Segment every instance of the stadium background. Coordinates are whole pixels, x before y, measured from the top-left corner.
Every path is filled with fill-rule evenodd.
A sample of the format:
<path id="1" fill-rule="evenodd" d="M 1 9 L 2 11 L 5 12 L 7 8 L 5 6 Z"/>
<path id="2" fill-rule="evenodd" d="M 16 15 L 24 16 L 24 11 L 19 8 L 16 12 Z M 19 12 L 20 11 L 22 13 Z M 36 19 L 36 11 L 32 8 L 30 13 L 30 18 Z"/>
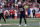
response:
<path id="1" fill-rule="evenodd" d="M 8 10 L 9 11 L 12 8 L 13 10 L 17 10 L 18 9 L 18 2 L 21 2 L 22 3 L 22 5 L 25 5 L 25 3 L 27 4 L 27 6 L 25 6 L 25 8 L 29 9 L 29 10 L 27 10 L 27 12 L 30 10 L 31 7 L 33 7 L 34 9 L 39 11 L 39 8 L 40 8 L 40 3 L 39 0 L 0 0 L 0 8 L 3 7 L 3 9 Z M 38 18 L 38 17 L 40 17 L 40 13 L 39 12 L 36 12 L 35 16 Z M 19 12 L 17 16 L 19 17 Z M 35 9 L 35 6 L 36 6 L 36 9 Z M 30 6 L 33 5 L 33 6 Z M 26 2 L 27 2 L 27 3 Z"/>
<path id="2" fill-rule="evenodd" d="M 17 8 L 18 5 L 18 2 L 22 0 L 15 0 L 17 1 L 13 0 L 0 0 L 0 9 L 1 7 L 5 10 L 9 10 L 12 9 L 13 10 L 17 10 L 18 6 Z M 26 27 L 40 27 L 40 12 L 38 9 L 39 12 L 36 13 L 36 18 L 31 18 L 27 17 L 26 19 L 28 24 L 27 23 L 28 26 Z M 7 20 L 6 24 L 3 20 L 4 19 L 1 19 L 0 24 L 2 24 L 2 26 L 0 26 L 1 27 L 19 27 L 18 24 L 19 26 L 19 13 L 18 15 L 18 19 L 12 19 L 10 18 L 5 20 Z M 40 2 L 38 0 L 34 0 L 30 1 L 32 0 L 26 0 L 28 1 L 25 0 L 26 3 L 27 1 L 28 5 L 31 5 L 32 2 L 32 5 L 37 7 L 39 9 L 40 7 Z M 24 20 L 22 20 L 22 26 L 21 27 L 25 27 L 24 24 Z M 32 6 L 27 6 L 26 5 L 27 9 L 31 7 Z M 30 2 L 31 2 L 31 3 L 30 4 Z M 24 4 L 25 4 L 25 3 L 24 2 Z M 23 4 L 22 3 L 22 5 L 23 5 Z M 12 5 L 13 5 L 13 6 L 12 7 Z M 24 1 L 24 0 L 23 0 L 23 1 Z"/>

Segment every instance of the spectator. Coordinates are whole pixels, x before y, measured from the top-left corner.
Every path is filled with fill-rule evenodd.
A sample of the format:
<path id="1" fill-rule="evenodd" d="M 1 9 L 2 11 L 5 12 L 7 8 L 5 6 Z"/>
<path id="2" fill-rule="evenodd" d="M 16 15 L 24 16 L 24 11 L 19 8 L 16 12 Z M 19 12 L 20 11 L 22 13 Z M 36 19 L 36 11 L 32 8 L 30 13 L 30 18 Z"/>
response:
<path id="1" fill-rule="evenodd" d="M 39 10 L 39 8 L 35 7 L 34 6 L 35 12 L 38 12 Z"/>
<path id="2" fill-rule="evenodd" d="M 4 2 L 1 3 L 4 8 L 5 3 L 4 5 Z"/>
<path id="3" fill-rule="evenodd" d="M 28 16 L 28 11 L 26 9 L 26 19 Z"/>
<path id="4" fill-rule="evenodd" d="M 11 5 L 12 8 L 15 8 L 15 4 L 13 2 Z"/>
<path id="5" fill-rule="evenodd" d="M 26 10 L 28 7 L 28 5 L 23 6 L 25 7 Z"/>
<path id="6" fill-rule="evenodd" d="M 8 2 L 8 9 L 11 5 L 10 2 L 9 4 Z"/>
<path id="7" fill-rule="evenodd" d="M 0 5 L 0 9 L 1 8 L 4 6 Z"/>
<path id="8" fill-rule="evenodd" d="M 17 10 L 15 10 L 15 17 L 17 17 Z"/>
<path id="9" fill-rule="evenodd" d="M 13 9 L 12 14 L 12 18 L 16 17 L 15 16 L 15 11 Z"/>
<path id="10" fill-rule="evenodd" d="M 8 7 L 7 3 L 3 6 L 6 8 Z"/>
<path id="11" fill-rule="evenodd" d="M 30 17 L 30 14 L 31 10 L 29 9 L 27 9 L 28 13 L 28 17 Z"/>
<path id="12" fill-rule="evenodd" d="M 33 18 L 33 13 L 32 12 L 33 8 L 33 4 L 30 9 L 31 10 L 30 15 L 31 18 Z"/>
<path id="13" fill-rule="evenodd" d="M 7 1 L 4 1 L 5 4 Z"/>
<path id="14" fill-rule="evenodd" d="M 9 17 L 9 11 L 7 10 L 6 9 L 5 14 L 6 19 L 10 18 Z"/>
<path id="15" fill-rule="evenodd" d="M 32 10 L 33 14 L 33 18 L 35 18 L 35 9 Z"/>
<path id="16" fill-rule="evenodd" d="M 12 8 L 10 11 L 9 9 L 10 17 L 11 19 L 12 17 L 12 10 L 13 12 Z"/>

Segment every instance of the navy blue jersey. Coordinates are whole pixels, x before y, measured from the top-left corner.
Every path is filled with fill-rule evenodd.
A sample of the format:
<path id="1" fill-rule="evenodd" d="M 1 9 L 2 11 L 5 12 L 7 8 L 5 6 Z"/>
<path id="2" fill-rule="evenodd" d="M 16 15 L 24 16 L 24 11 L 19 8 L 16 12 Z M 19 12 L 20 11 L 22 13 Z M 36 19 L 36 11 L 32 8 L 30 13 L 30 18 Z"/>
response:
<path id="1" fill-rule="evenodd" d="M 19 10 L 21 14 L 25 13 L 25 10 L 22 5 L 17 7 L 19 8 Z"/>

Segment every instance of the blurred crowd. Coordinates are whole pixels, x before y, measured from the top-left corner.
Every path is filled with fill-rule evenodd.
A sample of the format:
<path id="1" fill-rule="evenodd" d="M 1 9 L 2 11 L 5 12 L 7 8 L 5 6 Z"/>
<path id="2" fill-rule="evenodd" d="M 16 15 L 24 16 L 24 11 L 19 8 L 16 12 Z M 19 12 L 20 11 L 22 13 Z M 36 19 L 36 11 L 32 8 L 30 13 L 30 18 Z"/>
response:
<path id="1" fill-rule="evenodd" d="M 9 16 L 13 18 L 15 15 L 16 17 L 19 16 L 20 12 L 19 14 L 17 13 L 18 5 L 20 5 L 21 3 L 21 5 L 25 7 L 26 11 L 25 15 L 26 13 L 26 17 L 31 17 L 31 18 L 35 17 L 35 15 L 38 11 L 40 14 L 40 4 L 38 3 L 34 0 L 0 0 L 0 9 L 2 7 L 4 9 L 4 13 L 6 13 L 7 18 Z M 24 6 L 24 5 L 25 5 L 26 6 Z"/>

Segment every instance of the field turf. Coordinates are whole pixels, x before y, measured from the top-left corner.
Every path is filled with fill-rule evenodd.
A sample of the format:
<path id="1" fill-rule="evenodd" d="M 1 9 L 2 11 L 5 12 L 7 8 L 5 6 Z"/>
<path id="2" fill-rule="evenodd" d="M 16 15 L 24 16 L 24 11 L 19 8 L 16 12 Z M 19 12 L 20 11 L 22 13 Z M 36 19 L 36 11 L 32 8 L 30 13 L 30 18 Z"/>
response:
<path id="1" fill-rule="evenodd" d="M 7 21 L 6 24 L 2 18 L 1 21 L 2 26 L 0 26 L 1 27 L 25 27 L 24 25 L 26 25 L 24 23 L 24 19 L 22 19 L 22 26 L 19 26 L 19 20 L 21 19 L 17 18 L 19 19 L 12 19 L 10 18 L 5 20 Z M 27 26 L 26 27 L 35 27 L 40 27 L 40 18 L 26 18 L 27 22 Z"/>

